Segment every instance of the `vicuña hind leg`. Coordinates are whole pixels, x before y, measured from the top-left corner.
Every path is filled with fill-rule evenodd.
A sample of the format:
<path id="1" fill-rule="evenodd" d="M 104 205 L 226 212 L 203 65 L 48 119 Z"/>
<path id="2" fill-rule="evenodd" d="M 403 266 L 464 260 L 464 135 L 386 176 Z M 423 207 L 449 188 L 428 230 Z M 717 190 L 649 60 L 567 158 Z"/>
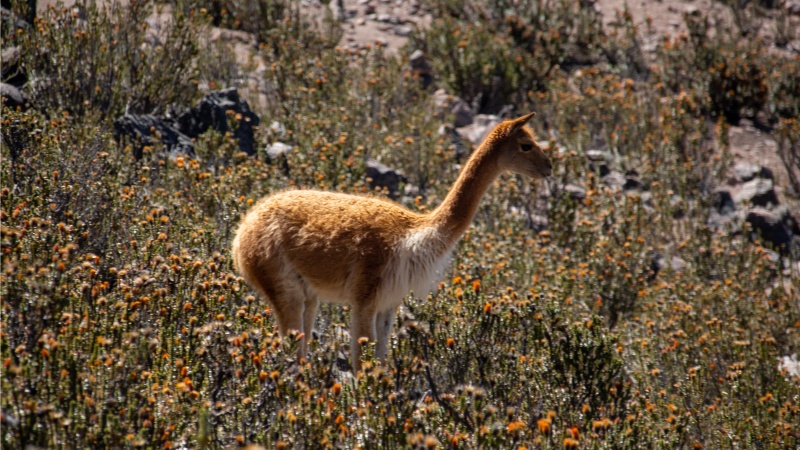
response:
<path id="1" fill-rule="evenodd" d="M 389 341 L 393 326 L 396 313 L 396 308 L 392 308 L 377 314 L 376 324 L 377 338 L 376 358 L 385 361 L 386 356 L 388 355 Z"/>
<path id="2" fill-rule="evenodd" d="M 376 337 L 376 314 L 374 307 L 364 306 L 354 306 L 351 312 L 351 349 L 354 373 L 357 373 L 361 368 L 361 345 L 358 340 L 364 336 L 370 341 L 374 341 Z"/>

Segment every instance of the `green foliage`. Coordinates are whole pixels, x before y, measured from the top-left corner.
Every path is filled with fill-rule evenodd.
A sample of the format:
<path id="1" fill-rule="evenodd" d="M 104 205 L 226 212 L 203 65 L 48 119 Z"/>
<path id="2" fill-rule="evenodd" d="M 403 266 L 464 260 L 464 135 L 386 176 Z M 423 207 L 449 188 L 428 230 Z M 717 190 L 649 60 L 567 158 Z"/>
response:
<path id="1" fill-rule="evenodd" d="M 316 21 L 301 12 L 301 2 L 296 0 L 204 0 L 196 2 L 211 16 L 214 25 L 252 33 L 258 42 L 271 45 L 274 51 L 278 53 L 282 51 L 280 42 L 289 39 L 301 44 L 310 52 L 316 47 L 325 47 L 330 48 L 336 45 L 341 37 L 342 32 L 332 15 L 330 9 L 326 9 L 325 15 L 321 19 Z"/>
<path id="2" fill-rule="evenodd" d="M 772 52 L 758 39 L 741 40 L 725 33 L 719 25 L 711 26 L 707 17 L 685 15 L 685 21 L 690 34 L 667 42 L 661 49 L 659 57 L 662 63 L 656 75 L 664 86 L 673 91 L 693 92 L 699 107 L 712 116 L 722 116 L 734 124 L 742 117 L 754 118 L 760 112 L 766 112 L 772 122 L 781 117 L 796 117 L 800 100 L 797 87 L 798 56 L 785 56 Z"/>
<path id="3" fill-rule="evenodd" d="M 577 2 L 565 1 L 547 2 L 533 0 L 522 2 L 497 1 L 493 2 L 437 2 L 438 16 L 430 27 L 420 29 L 410 38 L 410 47 L 424 50 L 432 62 L 435 73 L 446 87 L 469 102 L 480 112 L 496 112 L 510 104 L 520 104 L 525 100 L 528 91 L 544 90 L 549 76 L 558 66 L 590 61 L 597 56 L 600 44 L 599 38 L 600 18 L 593 9 L 580 7 Z"/>
<path id="4" fill-rule="evenodd" d="M 55 113 L 68 112 L 74 115 L 94 114 L 99 119 L 115 118 L 126 110 L 142 113 L 163 110 L 172 103 L 187 104 L 196 97 L 197 70 L 191 63 L 197 53 L 198 23 L 203 21 L 202 16 L 180 2 L 171 8 L 171 18 L 161 29 L 152 29 L 146 20 L 151 14 L 164 8 L 148 0 L 136 0 L 124 7 L 116 3 L 101 6 L 94 2 L 78 3 L 81 14 L 61 6 L 49 8 L 39 17 L 28 33 L 21 33 L 4 40 L 4 44 L 18 44 L 22 46 L 23 63 L 31 79 L 30 94 L 39 109 Z"/>

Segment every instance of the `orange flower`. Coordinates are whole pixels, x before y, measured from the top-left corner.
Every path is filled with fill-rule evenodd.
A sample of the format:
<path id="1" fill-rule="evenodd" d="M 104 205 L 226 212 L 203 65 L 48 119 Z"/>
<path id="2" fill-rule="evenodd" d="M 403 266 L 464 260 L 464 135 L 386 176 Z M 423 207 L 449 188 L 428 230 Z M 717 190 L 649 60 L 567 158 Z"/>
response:
<path id="1" fill-rule="evenodd" d="M 472 287 L 473 291 L 478 292 L 480 291 L 481 285 L 480 280 L 476 279 L 472 282 Z"/>
<path id="2" fill-rule="evenodd" d="M 550 433 L 551 421 L 549 418 L 542 418 L 544 419 L 539 419 L 537 422 L 537 426 L 540 431 L 545 434 Z"/>

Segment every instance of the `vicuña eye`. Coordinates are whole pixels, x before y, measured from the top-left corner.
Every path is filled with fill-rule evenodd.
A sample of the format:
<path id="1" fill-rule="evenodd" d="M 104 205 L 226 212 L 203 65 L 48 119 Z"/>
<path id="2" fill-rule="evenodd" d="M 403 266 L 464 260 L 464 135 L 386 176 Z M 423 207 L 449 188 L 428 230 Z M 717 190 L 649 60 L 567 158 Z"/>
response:
<path id="1" fill-rule="evenodd" d="M 532 150 L 533 149 L 533 145 L 531 144 L 521 144 L 521 150 L 524 152 L 528 152 Z"/>

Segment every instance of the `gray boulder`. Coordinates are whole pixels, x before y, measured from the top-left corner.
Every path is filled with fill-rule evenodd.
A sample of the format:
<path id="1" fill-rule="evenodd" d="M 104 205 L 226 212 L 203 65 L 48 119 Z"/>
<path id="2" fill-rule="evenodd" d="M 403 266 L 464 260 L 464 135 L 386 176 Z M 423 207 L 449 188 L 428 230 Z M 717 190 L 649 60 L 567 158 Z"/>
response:
<path id="1" fill-rule="evenodd" d="M 291 151 L 293 147 L 287 144 L 280 142 L 276 142 L 266 147 L 266 152 L 269 160 L 274 161 Z"/>
<path id="2" fill-rule="evenodd" d="M 456 127 L 464 127 L 473 123 L 474 117 L 472 110 L 467 102 L 458 97 L 447 94 L 444 89 L 439 89 L 433 94 L 434 104 L 438 115 L 443 116 L 449 114 L 453 115 L 453 125 Z"/>
<path id="3" fill-rule="evenodd" d="M 779 202 L 777 195 L 773 187 L 773 180 L 766 178 L 753 178 L 748 181 L 738 186 L 733 199 L 737 203 L 747 203 L 751 205 L 764 207 L 777 206 Z"/>
<path id="4" fill-rule="evenodd" d="M 585 152 L 585 155 L 589 163 L 589 167 L 594 171 L 598 173 L 600 177 L 604 177 L 610 173 L 610 168 L 609 166 L 614 159 L 613 155 L 609 152 L 596 149 L 590 149 Z"/>
<path id="5" fill-rule="evenodd" d="M 476 146 L 480 145 L 488 135 L 502 120 L 499 116 L 484 114 L 475 115 L 472 123 L 466 126 L 458 128 L 457 131 L 460 136 L 470 141 Z"/>
<path id="6" fill-rule="evenodd" d="M 0 83 L 0 98 L 2 102 L 2 106 L 14 109 L 20 108 L 23 111 L 30 107 L 30 103 L 26 95 L 14 86 L 6 83 Z"/>
<path id="7" fill-rule="evenodd" d="M 734 177 L 733 182 L 737 183 L 746 182 L 758 178 L 773 180 L 774 176 L 772 170 L 764 166 L 747 162 L 741 161 L 735 164 L 733 168 L 733 173 Z"/>

